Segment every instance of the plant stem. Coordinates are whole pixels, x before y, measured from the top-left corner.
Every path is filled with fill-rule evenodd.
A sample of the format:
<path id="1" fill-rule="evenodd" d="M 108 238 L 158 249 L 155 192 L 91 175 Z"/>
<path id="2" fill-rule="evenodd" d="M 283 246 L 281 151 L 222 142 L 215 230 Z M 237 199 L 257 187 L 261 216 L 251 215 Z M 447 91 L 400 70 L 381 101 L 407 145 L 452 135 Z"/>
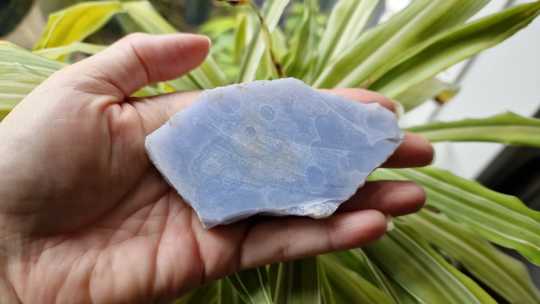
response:
<path id="1" fill-rule="evenodd" d="M 282 66 L 277 57 L 274 51 L 272 37 L 264 18 L 260 12 L 257 6 L 250 0 L 248 2 L 251 8 L 255 13 L 259 21 L 262 32 L 267 45 L 273 66 L 279 78 L 283 78 L 285 76 L 283 70 Z"/>

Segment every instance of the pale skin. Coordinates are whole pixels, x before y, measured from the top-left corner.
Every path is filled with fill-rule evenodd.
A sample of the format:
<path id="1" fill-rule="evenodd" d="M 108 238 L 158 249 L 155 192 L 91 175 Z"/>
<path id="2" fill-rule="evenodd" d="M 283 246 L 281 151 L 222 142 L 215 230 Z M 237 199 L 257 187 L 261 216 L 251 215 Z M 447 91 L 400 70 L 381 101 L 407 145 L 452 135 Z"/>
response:
<path id="1" fill-rule="evenodd" d="M 22 101 L 0 124 L 0 276 L 0 303 L 144 303 L 172 299 L 202 284 L 243 269 L 333 251 L 363 246 L 379 238 L 386 232 L 387 216 L 398 216 L 417 211 L 424 204 L 425 196 L 421 188 L 410 182 L 369 182 L 332 217 L 320 220 L 304 218 L 255 218 L 209 230 L 203 229 L 193 211 L 163 179 L 149 161 L 143 146 L 145 136 L 167 121 L 173 114 L 194 103 L 198 92 L 180 93 L 137 100 L 127 97 L 144 85 L 177 77 L 198 66 L 208 54 L 209 42 L 205 37 L 183 34 L 156 36 L 137 34 L 123 39 L 101 53 L 57 72 Z M 430 163 L 433 156 L 432 148 L 426 140 L 416 135 L 408 134 L 404 142 L 384 166 L 399 167 L 421 166 Z M 376 93 L 354 89 L 340 89 L 329 92 L 345 96 L 353 102 L 378 102 L 391 109 L 393 103 Z"/>

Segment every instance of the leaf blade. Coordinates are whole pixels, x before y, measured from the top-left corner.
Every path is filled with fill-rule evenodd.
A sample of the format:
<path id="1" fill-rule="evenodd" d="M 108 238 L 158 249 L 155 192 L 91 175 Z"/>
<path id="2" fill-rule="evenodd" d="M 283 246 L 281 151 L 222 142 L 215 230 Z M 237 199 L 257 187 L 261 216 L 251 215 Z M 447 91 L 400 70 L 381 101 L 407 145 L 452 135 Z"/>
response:
<path id="1" fill-rule="evenodd" d="M 424 80 L 434 76 L 439 72 L 457 63 L 486 49 L 494 46 L 511 36 L 534 20 L 540 12 L 540 1 L 516 6 L 506 10 L 480 19 L 474 22 L 460 26 L 450 31 L 440 34 L 421 46 L 413 49 L 406 60 L 389 70 L 379 79 L 368 88 L 376 90 L 392 98 L 402 93 L 408 88 Z"/>
<path id="2" fill-rule="evenodd" d="M 268 48 L 267 43 L 264 38 L 264 34 L 260 26 L 253 37 L 247 50 L 246 54 L 243 58 L 237 82 L 247 82 L 252 81 L 255 79 L 258 67 L 265 51 Z M 276 28 L 279 20 L 290 0 L 270 0 L 266 2 L 266 9 L 263 15 L 263 17 L 271 35 Z"/>
<path id="3" fill-rule="evenodd" d="M 458 261 L 480 280 L 504 297 L 511 303 L 540 303 L 540 293 L 532 281 L 524 265 L 518 261 L 503 253 L 465 227 L 433 212 L 424 211 L 417 215 L 408 216 L 404 218 L 416 232 L 431 243 L 440 248 L 447 254 Z"/>
<path id="4" fill-rule="evenodd" d="M 397 225 L 387 236 L 365 249 L 369 256 L 404 289 L 422 303 L 438 303 L 442 300 L 446 303 L 497 303 L 471 280 L 448 263 L 438 254 L 413 235 L 401 225 Z"/>
<path id="5" fill-rule="evenodd" d="M 540 212 L 527 208 L 520 200 L 515 197 L 498 193 L 484 187 L 476 182 L 459 177 L 447 171 L 429 167 L 418 169 L 379 169 L 372 175 L 374 179 L 387 179 L 412 180 L 423 186 L 428 196 L 428 205 L 437 209 L 456 221 L 465 224 L 477 233 L 488 240 L 504 247 L 515 249 L 534 264 L 540 265 Z"/>
<path id="6" fill-rule="evenodd" d="M 511 145 L 520 145 L 525 146 L 540 147 L 540 119 L 527 118 L 510 112 L 505 113 L 486 118 L 478 119 L 470 119 L 448 122 L 437 122 L 425 125 L 413 127 L 407 130 L 421 134 L 433 142 L 454 141 L 496 142 Z"/>
<path id="7" fill-rule="evenodd" d="M 44 31 L 33 50 L 39 50 L 47 48 L 59 47 L 81 41 L 97 31 L 111 19 L 116 14 L 123 10 L 122 5 L 119 1 L 111 1 L 95 2 L 86 2 L 74 5 L 63 10 L 50 15 L 48 22 Z"/>
<path id="8" fill-rule="evenodd" d="M 367 87 L 383 74 L 404 59 L 408 52 L 437 34 L 462 23 L 477 12 L 489 2 L 486 0 L 415 0 L 405 9 L 386 22 L 379 25 L 366 32 L 357 39 L 346 52 L 342 52 L 336 60 L 330 62 L 315 81 L 315 86 L 323 88 L 338 87 L 356 87 L 360 86 Z"/>

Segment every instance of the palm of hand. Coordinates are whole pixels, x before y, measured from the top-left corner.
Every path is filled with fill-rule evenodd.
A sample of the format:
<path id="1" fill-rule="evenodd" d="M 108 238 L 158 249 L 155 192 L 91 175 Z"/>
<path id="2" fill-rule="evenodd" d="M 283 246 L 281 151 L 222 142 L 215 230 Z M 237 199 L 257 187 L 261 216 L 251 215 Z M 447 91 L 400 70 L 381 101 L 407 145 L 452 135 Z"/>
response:
<path id="1" fill-rule="evenodd" d="M 144 138 L 177 111 L 191 102 L 195 94 L 186 93 L 160 97 L 138 102 L 126 102 L 124 98 L 146 83 L 171 78 L 196 66 L 206 55 L 207 41 L 193 36 L 146 37 L 138 35 L 125 40 L 105 52 L 58 73 L 27 97 L 3 123 L 0 133 L 11 145 L 10 162 L 0 169 L 19 173 L 2 185 L 17 184 L 17 192 L 11 187 L 0 187 L 0 195 L 8 200 L 0 206 L 0 222 L 4 222 L 4 233 L 6 258 L 5 269 L 13 293 L 23 302 L 116 303 L 146 301 L 153 299 L 174 297 L 205 282 L 241 269 L 328 251 L 358 246 L 381 236 L 385 229 L 385 219 L 381 212 L 395 215 L 417 210 L 424 199 L 421 191 L 411 185 L 395 183 L 374 184 L 364 188 L 362 208 L 353 201 L 346 206 L 343 212 L 327 220 L 288 219 L 248 221 L 207 231 L 203 229 L 193 212 L 165 182 L 150 163 L 144 151 Z M 409 144 L 401 154 L 399 165 L 422 164 L 431 159 L 429 146 L 413 145 Z M 400 199 L 388 200 L 391 190 L 403 193 Z M 174 53 L 185 55 L 180 62 L 169 63 Z M 414 160 L 408 159 L 407 153 L 418 155 L 419 151 L 424 154 Z M 351 91 L 346 93 L 352 98 L 366 98 Z M 113 71 L 100 70 L 100 64 Z M 92 71 L 87 75 L 79 75 L 82 71 Z M 41 137 L 29 133 L 37 130 Z M 55 100 L 45 102 L 44 96 Z M 19 131 L 21 124 L 28 127 Z"/>

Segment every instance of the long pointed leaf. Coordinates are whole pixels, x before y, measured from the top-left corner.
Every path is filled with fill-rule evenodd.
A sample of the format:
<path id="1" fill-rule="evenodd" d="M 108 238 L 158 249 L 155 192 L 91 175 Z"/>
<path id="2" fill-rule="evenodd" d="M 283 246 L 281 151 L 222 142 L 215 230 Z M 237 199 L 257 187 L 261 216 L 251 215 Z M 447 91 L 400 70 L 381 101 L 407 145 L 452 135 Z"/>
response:
<path id="1" fill-rule="evenodd" d="M 287 61 L 285 65 L 285 72 L 287 76 L 298 78 L 303 78 L 312 64 L 314 63 L 314 52 L 316 48 L 318 27 L 316 19 L 318 14 L 318 3 L 314 0 L 304 0 L 304 13 L 303 18 L 292 39 L 290 52 L 287 57 Z"/>
<path id="2" fill-rule="evenodd" d="M 40 39 L 36 44 L 34 49 L 37 50 L 68 45 L 72 43 L 81 41 L 101 28 L 116 14 L 123 11 L 122 4 L 118 1 L 105 1 L 101 2 L 95 1 L 82 3 L 69 7 L 56 13 L 50 15 L 47 25 Z"/>
<path id="3" fill-rule="evenodd" d="M 428 205 L 436 208 L 454 220 L 465 224 L 485 238 L 504 247 L 515 249 L 535 264 L 540 265 L 540 212 L 527 208 L 520 200 L 515 197 L 498 193 L 488 189 L 475 182 L 454 175 L 450 172 L 434 168 L 423 168 L 421 169 L 405 169 L 397 170 L 379 169 L 372 175 L 376 179 L 399 179 L 412 180 L 424 186 L 428 196 Z"/>
<path id="4" fill-rule="evenodd" d="M 333 9 L 326 26 L 319 48 L 319 54 L 317 62 L 316 74 L 320 73 L 327 63 L 335 59 L 337 55 L 348 48 L 350 44 L 355 42 L 365 28 L 379 0 L 342 0 L 337 3 Z"/>
<path id="5" fill-rule="evenodd" d="M 78 52 L 81 53 L 92 55 L 96 54 L 106 48 L 106 46 L 87 43 L 77 42 L 68 45 L 51 48 L 41 49 L 33 52 L 34 53 L 47 58 L 55 60 L 60 60 L 67 55 Z"/>
<path id="6" fill-rule="evenodd" d="M 178 31 L 162 17 L 148 1 L 133 1 L 124 3 L 123 6 L 126 11 L 133 21 L 145 31 L 152 34 L 162 34 L 175 33 Z M 188 81 L 200 89 L 207 89 L 225 85 L 227 82 L 226 77 L 210 54 L 206 60 L 200 67 L 189 73 Z"/>
<path id="7" fill-rule="evenodd" d="M 451 99 L 458 93 L 459 89 L 456 85 L 445 82 L 435 78 L 430 78 L 415 85 L 409 88 L 404 92 L 393 99 L 397 100 L 402 105 L 405 111 L 409 111 L 431 99 L 438 99 L 436 101 L 447 102 Z"/>
<path id="8" fill-rule="evenodd" d="M 496 303 L 493 299 L 471 280 L 448 263 L 438 254 L 404 229 L 404 227 L 398 226 L 385 237 L 374 244 L 366 248 L 369 257 L 374 260 L 401 286 L 422 303 Z"/>
<path id="9" fill-rule="evenodd" d="M 271 266 L 270 276 L 272 281 L 272 298 L 275 303 L 301 304 L 306 303 L 321 304 L 321 297 L 318 270 L 319 266 L 315 257 L 295 261 L 280 263 Z"/>
<path id="10" fill-rule="evenodd" d="M 344 267 L 335 261 L 324 256 L 320 256 L 319 260 L 327 277 L 329 282 L 333 289 L 333 297 L 337 303 L 344 304 L 348 303 L 369 304 L 373 303 L 384 304 L 392 304 L 394 303 L 391 298 L 382 291 L 365 279 L 356 273 Z"/>
<path id="11" fill-rule="evenodd" d="M 473 15 L 490 1 L 484 0 L 416 0 L 403 11 L 386 22 L 364 33 L 347 51 L 342 53 L 335 61 L 331 61 L 323 71 L 315 83 L 317 87 L 347 87 L 366 86 L 374 81 L 373 77 L 389 69 L 404 59 L 408 51 L 439 33 L 462 23 Z"/>
<path id="12" fill-rule="evenodd" d="M 421 47 L 415 48 L 413 54 L 407 54 L 408 59 L 387 72 L 383 77 L 370 86 L 370 89 L 376 90 L 392 98 L 402 93 L 410 87 L 424 80 L 434 76 L 441 71 L 463 60 L 503 41 L 527 25 L 540 14 L 540 2 L 535 2 L 517 6 L 459 27 L 436 37 Z"/>
<path id="13" fill-rule="evenodd" d="M 449 220 L 441 215 L 437 215 L 431 212 L 425 211 L 418 215 L 414 215 L 405 217 L 407 223 L 426 240 L 441 249 L 448 255 L 459 262 L 475 276 L 505 298 L 511 303 L 535 304 L 540 302 L 540 293 L 532 281 L 524 265 L 520 262 L 503 253 L 465 227 Z"/>
<path id="14" fill-rule="evenodd" d="M 227 278 L 229 281 L 235 288 L 243 302 L 250 304 L 273 304 L 270 288 L 268 273 L 264 267 L 254 269 L 246 270 L 232 275 Z"/>
<path id="15" fill-rule="evenodd" d="M 237 82 L 247 82 L 255 80 L 256 73 L 264 53 L 268 46 L 260 25 L 259 28 L 252 40 L 249 47 L 246 52 L 246 54 L 243 59 Z M 268 0 L 265 5 L 266 9 L 264 10 L 263 17 L 270 33 L 272 33 L 276 27 L 284 11 L 290 0 Z"/>
<path id="16" fill-rule="evenodd" d="M 0 42 L 0 121 L 9 113 L 13 107 L 37 86 L 55 72 L 63 67 L 63 64 L 34 54 L 9 42 Z"/>
<path id="17" fill-rule="evenodd" d="M 359 250 L 348 250 L 324 255 L 324 257 L 334 261 L 342 265 L 348 269 L 357 273 L 380 289 L 390 298 L 396 303 L 400 303 L 399 298 L 390 281 L 380 269 L 367 257 L 363 251 Z"/>
<path id="18" fill-rule="evenodd" d="M 540 119 L 527 118 L 510 112 L 482 119 L 468 119 L 450 122 L 438 122 L 420 126 L 409 128 L 410 131 L 422 134 L 432 142 L 453 141 L 497 142 L 512 145 L 518 145 L 540 147 Z"/>
<path id="19" fill-rule="evenodd" d="M 123 3 L 123 7 L 126 12 L 141 29 L 148 33 L 157 34 L 175 33 L 178 31 L 160 15 L 152 5 L 149 1 L 132 1 L 130 2 Z"/>

